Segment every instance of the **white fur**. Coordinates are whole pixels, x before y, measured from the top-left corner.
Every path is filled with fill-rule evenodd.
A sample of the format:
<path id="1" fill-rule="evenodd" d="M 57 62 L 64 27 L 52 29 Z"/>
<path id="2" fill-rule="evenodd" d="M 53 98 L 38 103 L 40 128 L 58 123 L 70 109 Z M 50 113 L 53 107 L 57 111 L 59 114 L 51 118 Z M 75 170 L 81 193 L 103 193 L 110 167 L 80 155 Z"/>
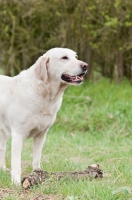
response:
<path id="1" fill-rule="evenodd" d="M 12 181 L 16 183 L 20 184 L 21 180 L 21 153 L 24 140 L 29 137 L 33 137 L 33 169 L 40 168 L 40 164 L 41 152 L 46 136 L 47 131 L 52 125 L 56 119 L 56 115 L 61 106 L 63 93 L 66 88 L 67 88 L 68 84 L 60 78 L 63 73 L 66 73 L 72 76 L 80 74 L 82 70 L 80 66 L 83 62 L 76 59 L 76 54 L 74 51 L 64 48 L 54 48 L 47 52 L 36 61 L 36 63 L 27 70 L 23 71 L 18 75 L 12 78 L 10 77 L 0 75 L 0 167 L 4 169 L 5 167 L 5 158 L 6 142 L 10 134 L 12 138 L 11 155 L 11 171 Z M 63 56 L 67 56 L 69 59 L 62 59 Z"/>

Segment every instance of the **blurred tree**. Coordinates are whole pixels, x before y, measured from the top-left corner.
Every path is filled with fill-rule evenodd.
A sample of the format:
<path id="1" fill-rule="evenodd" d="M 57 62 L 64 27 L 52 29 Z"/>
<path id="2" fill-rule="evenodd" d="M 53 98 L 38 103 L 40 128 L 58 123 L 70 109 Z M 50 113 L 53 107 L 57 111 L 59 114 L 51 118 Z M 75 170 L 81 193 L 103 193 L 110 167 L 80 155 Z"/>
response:
<path id="1" fill-rule="evenodd" d="M 72 49 L 78 52 L 79 58 L 89 63 L 89 72 L 86 77 L 88 79 L 94 77 L 93 72 L 97 70 L 103 76 L 114 79 L 119 83 L 125 75 L 132 83 L 132 4 L 132 0 L 82 0 L 24 0 L 20 1 L 14 0 L 0 0 L 0 63 L 3 68 L 4 74 L 12 76 L 19 73 L 20 71 L 29 67 L 37 58 L 39 56 L 49 49 L 56 46 L 67 47 Z"/>

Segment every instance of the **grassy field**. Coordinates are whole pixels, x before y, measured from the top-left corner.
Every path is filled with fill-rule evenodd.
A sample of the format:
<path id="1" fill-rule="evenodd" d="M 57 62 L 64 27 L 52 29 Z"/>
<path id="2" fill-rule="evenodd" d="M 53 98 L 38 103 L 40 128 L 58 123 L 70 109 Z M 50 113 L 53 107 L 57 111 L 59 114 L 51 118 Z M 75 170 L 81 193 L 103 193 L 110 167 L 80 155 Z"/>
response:
<path id="1" fill-rule="evenodd" d="M 49 132 L 43 149 L 42 164 L 42 168 L 48 172 L 67 171 L 82 170 L 94 163 L 99 163 L 106 174 L 103 179 L 99 180 L 96 179 L 91 181 L 87 180 L 72 180 L 48 181 L 43 185 L 36 186 L 28 191 L 24 191 L 19 187 L 12 185 L 10 181 L 10 174 L 0 171 L 0 199 L 9 200 L 19 200 L 23 199 L 36 200 L 50 200 L 48 199 L 59 200 L 63 199 L 68 200 L 132 200 L 132 86 L 127 81 L 123 81 L 120 85 L 108 82 L 110 81 L 103 79 L 95 83 L 85 83 L 78 87 L 70 86 L 65 93 L 63 103 L 61 109 L 58 114 L 56 122 Z M 24 146 L 24 150 L 22 154 L 22 166 L 23 176 L 29 174 L 31 171 L 32 149 L 32 140 L 26 140 Z M 6 159 L 8 168 L 10 169 L 10 141 L 8 141 Z"/>

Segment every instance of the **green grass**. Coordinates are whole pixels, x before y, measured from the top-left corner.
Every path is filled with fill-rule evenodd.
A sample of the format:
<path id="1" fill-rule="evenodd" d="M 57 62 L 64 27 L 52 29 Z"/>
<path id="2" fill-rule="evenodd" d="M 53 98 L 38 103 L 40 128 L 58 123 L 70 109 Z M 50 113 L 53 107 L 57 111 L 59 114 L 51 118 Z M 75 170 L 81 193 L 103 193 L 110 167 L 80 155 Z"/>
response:
<path id="1" fill-rule="evenodd" d="M 113 83 L 115 82 L 110 83 L 109 80 L 103 79 L 95 83 L 85 83 L 78 87 L 70 86 L 65 93 L 63 103 L 58 115 L 55 123 L 49 132 L 43 149 L 42 164 L 42 168 L 50 172 L 64 171 L 81 170 L 94 163 L 99 163 L 102 167 L 105 173 L 105 177 L 100 180 L 95 180 L 91 181 L 87 180 L 66 180 L 47 182 L 43 185 L 32 188 L 26 195 L 20 188 L 11 185 L 9 174 L 0 171 L 0 188 L 3 189 L 7 188 L 12 189 L 15 193 L 3 197 L 4 200 L 29 199 L 33 199 L 41 194 L 45 198 L 49 196 L 52 199 L 62 200 L 60 199 L 73 200 L 79 199 L 86 200 L 132 200 L 132 194 L 132 133 L 132 87 L 125 79 L 120 85 Z M 24 150 L 22 154 L 22 167 L 23 175 L 27 175 L 31 172 L 32 150 L 32 140 L 26 140 L 24 146 Z M 7 167 L 10 168 L 10 140 L 7 146 L 7 154 L 6 158 L 7 162 Z"/>

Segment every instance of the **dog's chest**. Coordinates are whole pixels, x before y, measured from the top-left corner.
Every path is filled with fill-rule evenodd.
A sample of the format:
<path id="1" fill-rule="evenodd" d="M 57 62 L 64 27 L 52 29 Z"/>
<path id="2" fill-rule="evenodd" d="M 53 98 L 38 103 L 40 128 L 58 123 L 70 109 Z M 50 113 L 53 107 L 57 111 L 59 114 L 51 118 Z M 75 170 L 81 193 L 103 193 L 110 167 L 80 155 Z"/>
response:
<path id="1" fill-rule="evenodd" d="M 41 108 L 37 114 L 33 115 L 32 116 L 28 122 L 28 127 L 30 127 L 29 130 L 30 128 L 30 132 L 28 136 L 29 137 L 33 137 L 39 133 L 43 131 L 48 130 L 53 124 L 56 118 L 57 113 L 61 106 L 62 99 L 63 98 L 59 99 L 59 101 L 53 103 L 52 101 L 48 103 L 46 107 L 44 106 L 43 108 L 42 103 L 40 108 Z"/>
<path id="2" fill-rule="evenodd" d="M 47 132 L 47 131 L 53 124 L 56 118 L 56 117 L 55 113 L 54 115 L 43 115 L 35 116 L 30 120 L 29 121 L 28 126 L 30 130 L 29 131 L 27 137 L 33 137 L 39 134 L 39 133 L 46 132 Z"/>
<path id="3" fill-rule="evenodd" d="M 42 99 L 37 99 L 35 103 L 36 104 L 35 106 L 35 110 L 36 108 L 39 115 L 39 113 L 44 116 L 47 115 L 53 115 L 57 113 L 61 106 L 62 102 L 62 96 L 56 100 L 54 99 L 48 99 L 48 98 L 44 100 L 43 99 L 41 100 Z"/>

